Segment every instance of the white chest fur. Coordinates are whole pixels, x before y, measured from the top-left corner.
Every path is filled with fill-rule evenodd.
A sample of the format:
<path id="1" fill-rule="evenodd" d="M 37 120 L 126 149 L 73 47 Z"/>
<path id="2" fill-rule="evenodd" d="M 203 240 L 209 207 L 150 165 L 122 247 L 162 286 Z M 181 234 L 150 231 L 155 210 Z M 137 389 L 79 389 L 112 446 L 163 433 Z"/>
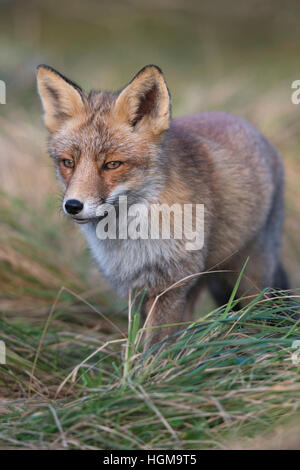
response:
<path id="1" fill-rule="evenodd" d="M 81 226 L 81 227 L 93 255 L 101 271 L 104 275 L 117 290 L 122 295 L 126 295 L 130 289 L 149 287 L 155 288 L 158 285 L 162 285 L 162 279 L 167 280 L 172 278 L 174 270 L 179 268 L 180 261 L 177 256 L 182 252 L 182 241 L 173 239 L 169 240 L 153 240 L 149 239 L 143 240 L 139 239 L 135 240 L 130 239 L 124 240 L 112 239 L 101 240 L 97 237 L 95 225 L 91 223 Z"/>

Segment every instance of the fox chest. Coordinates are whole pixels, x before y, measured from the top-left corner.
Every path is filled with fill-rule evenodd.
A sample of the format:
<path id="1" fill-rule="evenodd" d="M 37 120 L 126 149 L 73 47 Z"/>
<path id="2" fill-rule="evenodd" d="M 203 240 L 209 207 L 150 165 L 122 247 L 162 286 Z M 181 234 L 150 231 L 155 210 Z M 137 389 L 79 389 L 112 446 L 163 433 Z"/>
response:
<path id="1" fill-rule="evenodd" d="M 139 289 L 147 287 L 153 290 L 165 289 L 174 279 L 178 280 L 178 268 L 182 261 L 178 259 L 181 252 L 180 240 L 153 240 L 149 239 L 145 240 L 134 240 L 130 239 L 126 240 L 113 240 L 109 239 L 103 240 L 99 240 L 93 227 L 89 227 L 86 225 L 81 227 L 93 256 L 101 271 L 105 277 L 121 295 L 127 295 L 130 289 Z"/>

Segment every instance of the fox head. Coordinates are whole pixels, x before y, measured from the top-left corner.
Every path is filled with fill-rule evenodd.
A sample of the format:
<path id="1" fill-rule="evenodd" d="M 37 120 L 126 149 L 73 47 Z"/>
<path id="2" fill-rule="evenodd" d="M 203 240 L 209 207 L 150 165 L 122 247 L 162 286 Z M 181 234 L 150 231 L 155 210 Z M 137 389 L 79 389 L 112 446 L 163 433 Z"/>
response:
<path id="1" fill-rule="evenodd" d="M 129 203 L 143 202 L 155 199 L 161 185 L 163 163 L 160 154 L 161 138 L 170 125 L 170 95 L 163 74 L 157 66 L 151 65 L 144 67 L 125 88 L 117 92 L 99 92 L 93 91 L 87 94 L 77 85 L 47 65 L 39 65 L 37 71 L 38 90 L 43 104 L 45 124 L 50 134 L 50 153 L 56 163 L 58 177 L 64 187 L 63 211 L 80 223 L 85 223 L 95 218 L 97 207 L 104 203 L 114 204 L 121 195 L 126 195 Z"/>

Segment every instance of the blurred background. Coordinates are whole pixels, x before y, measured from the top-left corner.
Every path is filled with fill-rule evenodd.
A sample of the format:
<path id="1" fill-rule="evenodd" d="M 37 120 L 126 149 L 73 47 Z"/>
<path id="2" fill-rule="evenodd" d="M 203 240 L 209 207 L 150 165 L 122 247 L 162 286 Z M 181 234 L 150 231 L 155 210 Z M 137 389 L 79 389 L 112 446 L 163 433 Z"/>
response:
<path id="1" fill-rule="evenodd" d="M 232 1 L 154 0 L 150 2 L 134 0 L 114 1 L 79 0 L 67 1 L 8 1 L 0 0 L 0 79 L 6 81 L 7 91 L 6 104 L 0 106 L 0 307 L 5 317 L 41 321 L 62 285 L 69 287 L 79 295 L 102 308 L 105 313 L 116 314 L 126 306 L 113 295 L 96 270 L 77 227 L 63 217 L 60 210 L 60 188 L 47 152 L 47 134 L 42 122 L 40 102 L 36 92 L 35 69 L 39 63 L 49 64 L 86 89 L 118 89 L 125 85 L 141 67 L 150 63 L 157 64 L 163 69 L 172 95 L 174 116 L 206 110 L 222 110 L 245 117 L 257 126 L 281 152 L 286 168 L 286 201 L 287 211 L 284 240 L 284 261 L 294 287 L 300 287 L 300 118 L 300 107 L 291 103 L 291 83 L 300 77 L 299 47 L 300 41 L 299 15 L 300 3 L 295 1 Z M 63 299 L 69 308 L 62 313 L 80 325 L 86 305 L 80 307 L 76 298 L 65 295 Z M 83 320 L 88 325 L 88 315 Z"/>

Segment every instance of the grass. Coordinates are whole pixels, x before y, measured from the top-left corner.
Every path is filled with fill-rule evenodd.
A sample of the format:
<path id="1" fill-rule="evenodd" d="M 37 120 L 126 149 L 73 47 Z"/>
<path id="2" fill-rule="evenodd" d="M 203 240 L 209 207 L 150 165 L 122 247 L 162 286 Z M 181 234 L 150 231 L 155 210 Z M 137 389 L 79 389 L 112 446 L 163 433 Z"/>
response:
<path id="1" fill-rule="evenodd" d="M 179 333 L 176 342 L 166 341 L 163 348 L 145 353 L 134 347 L 134 333 L 130 333 L 131 342 L 121 336 L 107 340 L 92 329 L 81 334 L 72 330 L 67 322 L 57 327 L 58 316 L 50 324 L 40 350 L 41 329 L 1 320 L 2 337 L 8 345 L 8 365 L 0 368 L 0 385 L 7 398 L 1 401 L 0 436 L 2 448 L 49 449 L 58 448 L 103 449 L 179 449 L 224 448 L 237 439 L 261 436 L 292 419 L 299 410 L 300 398 L 300 366 L 292 363 L 292 342 L 300 337 L 300 322 L 288 315 L 292 311 L 300 311 L 299 294 L 278 294 L 277 298 L 270 299 L 267 292 L 262 292 L 245 308 L 235 313 L 225 308 L 216 310 L 190 325 Z M 133 348 L 130 355 L 126 354 L 126 346 Z M 32 365 L 39 350 L 36 368 Z M 136 323 L 133 329 L 138 334 Z"/>

